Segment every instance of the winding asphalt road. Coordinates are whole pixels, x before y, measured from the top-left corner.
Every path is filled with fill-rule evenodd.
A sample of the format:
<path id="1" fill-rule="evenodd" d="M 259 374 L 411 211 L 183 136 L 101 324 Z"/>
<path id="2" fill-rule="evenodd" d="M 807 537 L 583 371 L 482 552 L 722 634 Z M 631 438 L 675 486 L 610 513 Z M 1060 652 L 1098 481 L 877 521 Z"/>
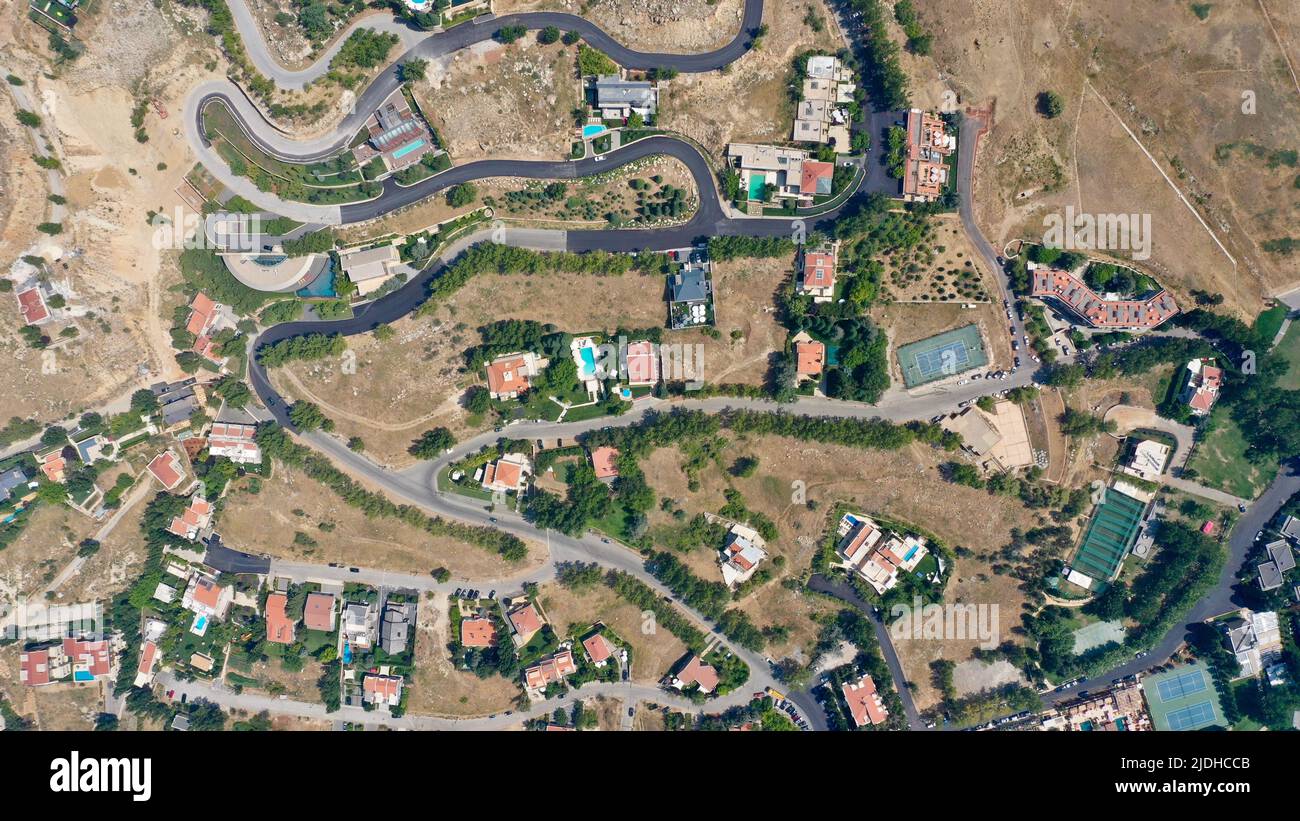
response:
<path id="1" fill-rule="evenodd" d="M 707 160 L 687 143 L 666 136 L 636 142 L 601 159 L 561 162 L 484 161 L 455 168 L 406 189 L 389 180 L 379 199 L 342 207 L 325 222 L 359 222 L 425 198 L 454 184 L 491 176 L 570 178 L 595 173 L 653 154 L 670 154 L 691 169 L 700 191 L 701 209 L 687 225 L 665 229 L 566 232 L 567 249 L 625 251 L 681 247 L 703 236 L 735 235 L 780 236 L 791 231 L 786 220 L 730 219 L 722 209 Z M 723 49 L 704 55 L 646 55 L 624 48 L 589 22 L 567 15 L 519 15 L 469 24 L 423 39 L 401 58 L 434 58 L 489 38 L 501 25 L 520 24 L 532 29 L 552 25 L 579 31 L 591 43 L 628 68 L 674 67 L 681 71 L 709 71 L 730 63 L 750 48 L 749 32 L 762 18 L 762 0 L 747 0 L 741 33 Z M 331 436 L 315 433 L 303 438 L 357 476 L 375 483 L 391 494 L 434 513 L 471 524 L 495 527 L 534 540 L 538 532 L 515 514 L 501 512 L 490 518 L 481 503 L 437 489 L 436 470 L 445 460 L 401 473 L 385 470 Z M 193 107 L 187 106 L 187 127 L 197 128 L 200 157 L 210 148 L 202 137 L 201 107 L 217 101 L 229 105 L 250 138 L 269 153 L 295 160 L 320 159 L 340 149 L 382 99 L 398 87 L 396 68 L 389 68 L 361 94 L 355 111 L 333 134 L 303 145 L 278 134 L 239 92 L 207 87 L 196 90 Z M 428 282 L 460 251 L 485 237 L 478 235 L 464 239 L 400 290 L 363 307 L 354 318 L 335 322 L 296 322 L 267 329 L 258 340 L 259 345 L 310 332 L 357 334 L 404 316 L 423 300 Z M 1231 538 L 1229 555 L 1219 585 L 1189 614 L 1189 624 L 1230 608 L 1233 577 L 1251 548 L 1253 535 L 1300 485 L 1300 476 L 1291 464 L 1241 520 Z M 977 383 L 959 393 L 950 391 L 919 397 L 896 398 L 894 409 L 833 402 L 819 414 L 814 400 L 802 400 L 791 409 L 803 415 L 920 418 L 987 391 Z M 628 571 L 660 591 L 667 591 L 644 571 L 638 554 L 590 534 L 580 538 L 546 533 L 552 561 L 592 561 Z M 961 217 L 967 232 L 990 270 L 999 271 L 995 251 L 979 231 L 970 208 L 976 139 L 962 140 L 958 186 L 962 194 Z M 1147 658 L 1134 660 L 1098 678 L 1128 675 L 1169 657 L 1181 642 L 1185 626 L 1179 625 Z M 254 361 L 249 378 L 271 416 L 290 429 L 286 405 Z M 776 685 L 765 663 L 757 654 L 734 648 L 752 670 L 747 692 Z M 790 695 L 818 729 L 825 724 L 821 710 L 807 691 Z M 511 436 L 563 435 L 564 425 L 513 426 Z M 681 404 L 706 407 L 773 406 L 741 400 L 703 400 Z M 276 71 L 271 60 L 263 72 L 281 82 L 305 81 L 306 74 Z M 252 53 L 265 50 L 258 31 L 240 26 Z M 1022 368 L 1013 381 L 996 383 L 997 389 L 1032 383 L 1032 369 Z M 635 415 L 580 423 L 591 427 L 631 423 Z M 1085 683 L 1050 695 L 1049 701 L 1065 700 Z M 1002 296 L 1009 297 L 1008 282 L 998 276 Z M 832 221 L 839 210 L 820 216 L 818 222 Z M 985 124 L 968 116 L 968 130 Z M 913 705 L 907 712 L 914 727 L 918 719 Z M 1013 324 L 1020 335 L 1024 330 L 1017 317 Z M 461 454 L 473 443 L 463 443 L 456 451 Z"/>

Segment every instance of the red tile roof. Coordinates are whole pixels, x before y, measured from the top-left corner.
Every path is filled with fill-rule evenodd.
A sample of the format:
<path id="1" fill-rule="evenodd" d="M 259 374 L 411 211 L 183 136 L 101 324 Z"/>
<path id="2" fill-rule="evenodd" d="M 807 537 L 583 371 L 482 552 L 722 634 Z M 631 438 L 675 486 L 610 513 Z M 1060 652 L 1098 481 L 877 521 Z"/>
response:
<path id="1" fill-rule="evenodd" d="M 291 644 L 294 639 L 294 624 L 287 615 L 286 608 L 288 600 L 285 594 L 276 592 L 269 595 L 266 602 L 265 613 L 267 628 L 267 640 L 272 643 L 283 644 Z"/>
<path id="2" fill-rule="evenodd" d="M 1178 313 L 1179 309 L 1169 291 L 1163 291 L 1145 300 L 1105 300 L 1070 272 L 1038 267 L 1032 273 L 1032 295 L 1039 298 L 1048 297 L 1057 299 L 1093 327 L 1110 328 L 1154 328 Z"/>
<path id="3" fill-rule="evenodd" d="M 591 460 L 596 477 L 601 479 L 614 477 L 618 476 L 617 461 L 619 454 L 617 449 L 606 446 L 596 447 L 591 452 Z"/>
<path id="4" fill-rule="evenodd" d="M 500 360 L 487 365 L 487 378 L 489 391 L 494 394 L 503 394 L 523 392 L 529 389 L 530 385 L 528 378 L 522 371 L 525 366 L 525 360 L 523 355 Z"/>
<path id="5" fill-rule="evenodd" d="M 148 465 L 148 470 L 163 484 L 166 489 L 171 489 L 177 486 L 182 480 L 184 476 L 177 459 L 171 451 L 164 451 L 155 457 Z"/>
<path id="6" fill-rule="evenodd" d="M 817 375 L 822 373 L 824 365 L 825 353 L 825 345 L 818 341 L 801 342 L 796 343 L 797 373 L 803 375 Z"/>
<path id="7" fill-rule="evenodd" d="M 63 652 L 73 664 L 84 664 L 92 676 L 106 676 L 111 672 L 112 658 L 109 642 L 105 640 L 97 641 L 85 641 L 64 637 L 62 644 Z"/>
<path id="8" fill-rule="evenodd" d="M 49 655 L 48 650 L 35 650 L 20 654 L 20 682 L 27 686 L 40 686 L 50 683 L 49 668 Z"/>
<path id="9" fill-rule="evenodd" d="M 206 607 L 215 610 L 220 600 L 222 589 L 214 580 L 201 576 L 196 582 L 193 597 L 193 601 Z"/>
<path id="10" fill-rule="evenodd" d="M 333 630 L 335 621 L 334 612 L 334 597 L 329 594 L 314 592 L 308 595 L 304 608 L 304 624 L 307 629 L 326 631 Z"/>
<path id="11" fill-rule="evenodd" d="M 824 288 L 833 288 L 835 283 L 836 254 L 832 253 L 814 252 L 804 252 L 803 257 L 803 289 Z"/>
<path id="12" fill-rule="evenodd" d="M 401 676 L 367 675 L 363 681 L 363 689 L 365 694 L 369 695 L 375 700 L 386 701 L 398 698 L 400 695 L 402 680 Z"/>
<path id="13" fill-rule="evenodd" d="M 881 724 L 889 715 L 879 696 L 873 680 L 869 675 L 865 675 L 856 682 L 848 682 L 842 685 L 842 691 L 855 724 L 859 727 L 869 724 Z"/>
<path id="14" fill-rule="evenodd" d="M 495 629 L 491 619 L 483 618 L 468 618 L 461 621 L 461 633 L 460 642 L 463 647 L 488 647 L 494 645 L 496 638 Z"/>
<path id="15" fill-rule="evenodd" d="M 615 649 L 614 645 L 606 639 L 603 633 L 597 633 L 583 641 L 583 645 L 586 651 L 588 656 L 593 663 L 598 663 L 608 660 L 612 655 Z"/>
<path id="16" fill-rule="evenodd" d="M 835 167 L 833 163 L 809 160 L 805 160 L 802 165 L 800 189 L 801 194 L 819 194 L 818 181 L 833 180 Z M 822 185 L 823 193 L 830 193 L 829 185 Z"/>
<path id="17" fill-rule="evenodd" d="M 659 359 L 656 353 L 654 343 L 647 341 L 628 343 L 626 350 L 627 370 L 627 377 L 630 384 L 635 385 L 644 385 L 656 383 L 659 379 Z"/>
<path id="18" fill-rule="evenodd" d="M 717 669 L 703 662 L 699 655 L 693 655 L 676 677 L 682 684 L 683 688 L 688 687 L 693 684 L 699 684 L 701 691 L 708 693 L 713 692 L 717 687 L 720 681 Z"/>
<path id="19" fill-rule="evenodd" d="M 200 291 L 191 303 L 191 313 L 187 322 L 187 330 L 196 337 L 203 336 L 213 317 L 217 304 Z"/>
<path id="20" fill-rule="evenodd" d="M 525 670 L 525 681 L 528 688 L 533 689 L 542 689 L 551 683 L 558 682 L 578 671 L 571 651 L 565 650 L 552 656 Z"/>
<path id="21" fill-rule="evenodd" d="M 142 644 L 138 673 L 145 675 L 149 675 L 152 673 L 154 664 L 157 659 L 158 651 L 157 645 L 153 641 L 149 641 Z"/>
<path id="22" fill-rule="evenodd" d="M 525 636 L 531 635 L 541 629 L 543 623 L 533 604 L 529 603 L 510 612 L 509 619 L 514 628 L 520 635 Z"/>

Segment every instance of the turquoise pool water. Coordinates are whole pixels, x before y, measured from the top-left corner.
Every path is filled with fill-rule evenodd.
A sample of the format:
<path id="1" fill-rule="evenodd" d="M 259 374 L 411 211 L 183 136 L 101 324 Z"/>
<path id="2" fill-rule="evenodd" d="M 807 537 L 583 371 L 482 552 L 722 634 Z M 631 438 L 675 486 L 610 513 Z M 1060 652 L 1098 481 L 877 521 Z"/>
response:
<path id="1" fill-rule="evenodd" d="M 917 547 L 913 547 L 912 549 L 908 551 L 904 557 L 904 562 L 910 561 L 919 549 Z"/>
<path id="2" fill-rule="evenodd" d="M 605 132 L 606 128 L 602 125 L 591 124 L 583 126 L 582 135 L 583 139 L 589 139 L 600 135 Z"/>
<path id="3" fill-rule="evenodd" d="M 75 671 L 73 675 L 74 681 L 94 681 L 94 676 L 87 671 Z"/>
<path id="4" fill-rule="evenodd" d="M 589 347 L 582 347 L 579 352 L 583 365 L 578 378 L 585 379 L 589 379 L 594 377 L 596 372 L 596 367 L 594 349 Z"/>
<path id="5" fill-rule="evenodd" d="M 766 182 L 765 176 L 761 174 L 751 174 L 749 182 L 749 200 L 762 201 L 763 195 Z"/>
<path id="6" fill-rule="evenodd" d="M 283 262 L 288 258 L 287 255 L 279 255 L 272 254 L 268 255 L 258 255 L 251 260 L 256 264 L 263 267 L 273 267 Z"/>
<path id="7" fill-rule="evenodd" d="M 334 277 L 333 262 L 326 264 L 314 280 L 296 292 L 297 296 L 309 298 L 315 297 L 326 298 L 333 298 L 337 296 L 334 286 Z"/>
<path id="8" fill-rule="evenodd" d="M 408 145 L 401 148 L 392 154 L 394 159 L 399 159 L 408 154 L 419 149 L 425 145 L 424 140 L 417 140 Z"/>
<path id="9" fill-rule="evenodd" d="M 349 643 L 345 641 L 343 647 L 343 660 L 344 664 L 351 664 L 353 656 L 350 645 Z"/>
<path id="10" fill-rule="evenodd" d="M 193 626 L 193 631 L 200 633 L 204 631 L 208 622 L 208 619 L 206 615 L 199 614 L 195 619 Z"/>

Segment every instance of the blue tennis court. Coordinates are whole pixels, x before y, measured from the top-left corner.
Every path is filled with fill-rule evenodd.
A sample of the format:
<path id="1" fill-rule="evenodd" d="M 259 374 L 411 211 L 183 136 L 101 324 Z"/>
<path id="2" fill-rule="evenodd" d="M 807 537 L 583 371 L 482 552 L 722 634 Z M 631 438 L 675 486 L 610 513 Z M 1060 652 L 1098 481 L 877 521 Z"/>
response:
<path id="1" fill-rule="evenodd" d="M 1175 677 L 1158 683 L 1158 691 L 1162 699 L 1168 701 L 1205 691 L 1207 687 L 1204 676 L 1200 670 L 1196 670 L 1179 674 Z"/>
<path id="2" fill-rule="evenodd" d="M 1166 716 L 1171 730 L 1179 731 L 1206 726 L 1213 722 L 1215 715 L 1213 706 L 1208 699 L 1182 708 L 1171 711 Z"/>
<path id="3" fill-rule="evenodd" d="M 987 365 L 988 357 L 977 326 L 972 324 L 898 347 L 897 354 L 906 386 L 910 388 Z"/>

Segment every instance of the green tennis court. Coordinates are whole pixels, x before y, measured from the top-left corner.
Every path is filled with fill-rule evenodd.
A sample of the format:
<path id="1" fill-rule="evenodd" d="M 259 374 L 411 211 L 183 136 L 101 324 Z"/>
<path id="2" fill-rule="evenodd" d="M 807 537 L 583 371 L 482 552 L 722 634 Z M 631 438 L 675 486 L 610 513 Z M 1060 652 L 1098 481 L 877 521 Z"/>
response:
<path id="1" fill-rule="evenodd" d="M 1119 567 L 1125 554 L 1132 545 L 1139 530 L 1145 503 L 1110 488 L 1106 490 L 1104 502 L 1095 508 L 1079 548 L 1071 564 L 1073 569 L 1098 581 L 1109 581 Z"/>
<path id="2" fill-rule="evenodd" d="M 1145 678 L 1141 683 L 1155 729 L 1171 731 L 1196 730 L 1211 726 L 1226 726 L 1218 696 L 1207 668 L 1200 661 Z"/>
<path id="3" fill-rule="evenodd" d="M 987 365 L 988 357 L 977 325 L 972 324 L 901 346 L 896 351 L 906 387 L 910 388 Z"/>

